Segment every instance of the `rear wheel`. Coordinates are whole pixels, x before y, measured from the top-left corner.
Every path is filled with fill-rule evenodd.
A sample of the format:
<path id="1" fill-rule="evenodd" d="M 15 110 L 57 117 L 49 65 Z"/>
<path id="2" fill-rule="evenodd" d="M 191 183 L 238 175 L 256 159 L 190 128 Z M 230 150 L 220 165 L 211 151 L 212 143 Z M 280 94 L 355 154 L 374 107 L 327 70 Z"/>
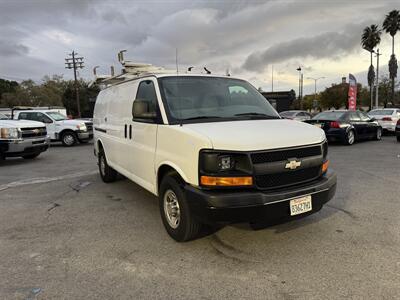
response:
<path id="1" fill-rule="evenodd" d="M 117 179 L 118 172 L 116 171 L 108 165 L 106 157 L 104 150 L 100 150 L 98 154 L 98 160 L 99 172 L 101 177 L 103 181 L 104 182 L 108 183 L 113 182 Z"/>
<path id="2" fill-rule="evenodd" d="M 162 220 L 165 228 L 169 235 L 175 240 L 179 242 L 189 241 L 195 238 L 199 235 L 201 229 L 201 225 L 194 217 L 187 202 L 181 183 L 177 177 L 170 175 L 166 175 L 163 179 L 160 186 L 159 201 L 159 206 Z"/>
<path id="3" fill-rule="evenodd" d="M 345 139 L 345 143 L 346 145 L 350 145 L 354 144 L 355 140 L 355 134 L 354 130 L 350 129 L 352 130 L 349 130 L 346 134 Z"/>
<path id="4" fill-rule="evenodd" d="M 40 154 L 41 153 L 38 153 L 34 154 L 27 155 L 21 156 L 25 159 L 33 159 L 39 156 Z"/>
<path id="5" fill-rule="evenodd" d="M 400 136 L 397 136 L 397 141 L 400 142 Z"/>
<path id="6" fill-rule="evenodd" d="M 69 147 L 74 146 L 77 142 L 78 140 L 76 134 L 72 131 L 67 131 L 63 133 L 61 137 L 61 141 L 64 146 Z"/>
<path id="7" fill-rule="evenodd" d="M 376 132 L 375 139 L 376 140 L 381 140 L 382 136 L 382 129 L 379 127 L 378 127 Z"/>

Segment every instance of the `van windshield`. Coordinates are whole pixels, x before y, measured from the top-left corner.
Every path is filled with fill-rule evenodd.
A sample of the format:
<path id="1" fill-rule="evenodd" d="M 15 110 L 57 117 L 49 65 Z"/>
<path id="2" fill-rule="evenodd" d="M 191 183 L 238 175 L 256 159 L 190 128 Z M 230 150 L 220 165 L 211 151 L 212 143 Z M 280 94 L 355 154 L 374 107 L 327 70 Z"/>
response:
<path id="1" fill-rule="evenodd" d="M 279 115 L 269 103 L 252 85 L 245 81 L 236 79 L 198 76 L 176 76 L 172 77 L 165 77 L 159 78 L 159 84 L 164 103 L 170 122 L 175 123 L 181 122 L 186 123 L 216 121 L 254 119 L 280 119 Z"/>

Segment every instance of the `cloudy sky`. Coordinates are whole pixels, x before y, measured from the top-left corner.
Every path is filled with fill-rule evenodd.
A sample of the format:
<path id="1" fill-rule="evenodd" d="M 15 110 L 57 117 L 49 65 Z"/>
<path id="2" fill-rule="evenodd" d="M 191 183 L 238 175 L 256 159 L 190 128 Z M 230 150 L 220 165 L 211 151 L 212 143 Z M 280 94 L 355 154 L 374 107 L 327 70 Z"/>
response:
<path id="1" fill-rule="evenodd" d="M 184 70 L 188 66 L 207 67 L 215 73 L 224 74 L 228 68 L 233 75 L 249 80 L 257 87 L 261 86 L 265 90 L 271 90 L 271 70 L 274 69 L 274 90 L 298 89 L 298 74 L 296 69 L 299 65 L 304 69 L 305 93 L 313 93 L 314 85 L 307 77 L 327 77 L 318 83 L 319 89 L 339 81 L 350 73 L 356 74 L 361 82 L 365 82 L 365 72 L 369 64 L 369 54 L 360 48 L 360 38 L 363 27 L 375 23 L 381 25 L 385 14 L 394 9 L 400 9 L 400 1 L 359 1 L 355 0 L 241 1 L 236 0 L 204 1 L 175 1 L 49 0 L 0 0 L 0 78 L 20 80 L 29 78 L 40 80 L 45 74 L 64 74 L 64 78 L 71 78 L 72 72 L 64 68 L 64 59 L 73 49 L 85 58 L 85 69 L 80 70 L 80 77 L 90 80 L 93 66 L 100 65 L 100 73 L 108 73 L 110 64 L 118 67 L 117 52 L 122 49 L 128 50 L 125 58 L 173 68 L 175 64 L 175 54 L 177 48 L 180 69 Z M 381 45 L 381 73 L 387 73 L 387 62 L 391 53 L 391 37 L 383 33 Z M 400 57 L 400 32 L 396 44 L 396 52 Z"/>

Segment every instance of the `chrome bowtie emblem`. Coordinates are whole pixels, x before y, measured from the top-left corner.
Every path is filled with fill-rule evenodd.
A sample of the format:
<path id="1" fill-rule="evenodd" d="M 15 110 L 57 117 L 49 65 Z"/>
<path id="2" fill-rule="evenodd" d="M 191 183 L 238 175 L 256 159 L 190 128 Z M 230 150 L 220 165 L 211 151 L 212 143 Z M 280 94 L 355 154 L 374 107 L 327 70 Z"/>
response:
<path id="1" fill-rule="evenodd" d="M 40 130 L 41 129 L 34 129 L 33 132 L 35 134 L 39 134 Z"/>
<path id="2" fill-rule="evenodd" d="M 301 161 L 291 160 L 285 165 L 286 170 L 287 169 L 295 170 L 297 168 L 301 166 Z"/>

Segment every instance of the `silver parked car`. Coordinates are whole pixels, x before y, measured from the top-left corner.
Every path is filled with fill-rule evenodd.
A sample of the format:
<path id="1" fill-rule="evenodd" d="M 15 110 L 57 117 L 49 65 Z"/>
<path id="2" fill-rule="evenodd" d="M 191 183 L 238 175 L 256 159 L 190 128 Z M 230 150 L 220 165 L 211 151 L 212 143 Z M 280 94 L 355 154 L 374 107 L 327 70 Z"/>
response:
<path id="1" fill-rule="evenodd" d="M 380 109 L 376 109 L 372 110 L 367 114 L 371 117 L 377 120 L 383 129 L 394 133 L 395 131 L 397 122 L 400 118 L 400 108 L 384 108 Z"/>
<path id="2" fill-rule="evenodd" d="M 280 113 L 280 116 L 286 119 L 296 120 L 299 121 L 303 121 L 310 120 L 312 117 L 313 116 L 309 113 L 305 111 L 299 110 L 292 110 L 288 111 L 285 111 Z"/>

